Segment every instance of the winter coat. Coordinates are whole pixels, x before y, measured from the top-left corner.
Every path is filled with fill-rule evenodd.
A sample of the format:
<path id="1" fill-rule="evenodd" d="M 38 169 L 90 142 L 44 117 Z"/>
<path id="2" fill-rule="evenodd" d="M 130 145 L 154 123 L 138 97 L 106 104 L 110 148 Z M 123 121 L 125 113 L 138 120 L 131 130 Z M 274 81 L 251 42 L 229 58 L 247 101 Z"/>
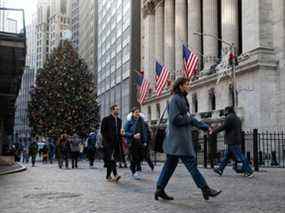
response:
<path id="1" fill-rule="evenodd" d="M 223 125 L 213 131 L 214 134 L 225 130 L 224 140 L 225 144 L 232 145 L 237 145 L 241 144 L 242 139 L 241 132 L 242 131 L 241 126 L 241 121 L 238 116 L 234 113 L 229 113 L 231 114 L 227 115 L 225 121 Z"/>
<path id="2" fill-rule="evenodd" d="M 117 117 L 117 127 L 116 125 L 116 121 L 114 116 L 113 115 L 109 115 L 109 116 L 103 118 L 102 122 L 101 123 L 101 133 L 103 141 L 103 146 L 114 146 L 116 141 L 117 142 L 119 143 L 121 138 L 120 137 L 120 132 L 122 127 L 122 123 L 121 119 Z"/>
<path id="3" fill-rule="evenodd" d="M 184 95 L 179 93 L 174 95 L 173 96 L 168 106 L 168 125 L 166 131 L 166 135 L 163 146 L 164 153 L 171 155 L 184 156 L 195 156 L 196 154 L 193 146 L 192 139 L 192 126 L 195 126 L 200 129 L 204 130 L 208 130 L 208 125 L 204 123 L 199 121 L 190 115 L 189 107 L 189 103 Z"/>
<path id="4" fill-rule="evenodd" d="M 70 140 L 70 151 L 73 152 L 79 152 L 80 150 L 80 146 L 79 146 L 81 142 L 81 140 L 78 135 L 76 135 L 76 134 L 72 136 Z"/>
<path id="5" fill-rule="evenodd" d="M 136 120 L 136 119 L 132 117 L 131 119 L 127 121 L 124 127 L 125 133 L 125 138 L 127 139 L 127 143 L 130 144 L 131 144 L 134 139 L 135 138 L 133 138 L 135 134 L 140 133 L 141 135 L 140 143 L 141 143 L 146 145 L 148 141 L 148 133 L 147 129 L 145 125 L 145 123 L 142 117 L 138 117 L 140 118 Z M 139 128 L 139 124 L 140 126 L 142 128 Z"/>

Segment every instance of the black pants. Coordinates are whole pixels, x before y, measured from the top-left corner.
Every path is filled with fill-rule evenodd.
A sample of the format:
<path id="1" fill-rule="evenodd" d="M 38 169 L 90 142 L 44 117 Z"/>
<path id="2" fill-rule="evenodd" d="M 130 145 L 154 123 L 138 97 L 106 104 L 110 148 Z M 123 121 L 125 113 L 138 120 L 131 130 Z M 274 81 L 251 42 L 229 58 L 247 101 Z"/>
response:
<path id="1" fill-rule="evenodd" d="M 104 160 L 105 158 L 104 162 L 107 169 L 106 179 L 110 178 L 112 173 L 113 173 L 114 176 L 117 176 L 116 162 L 115 159 L 115 152 L 114 148 L 110 146 L 106 146 L 105 148 L 104 146 Z"/>
<path id="2" fill-rule="evenodd" d="M 130 165 L 130 169 L 132 173 L 133 174 L 134 174 L 138 171 L 141 171 L 141 163 L 144 158 L 145 153 L 145 147 L 139 141 L 133 140 L 130 147 L 129 148 L 129 153 Z"/>
<path id="3" fill-rule="evenodd" d="M 58 164 L 59 168 L 62 168 L 63 166 L 63 158 L 61 157 L 59 158 L 58 159 Z"/>
<path id="4" fill-rule="evenodd" d="M 78 162 L 79 152 L 71 152 L 72 166 L 72 168 L 77 168 L 78 166 Z"/>
<path id="5" fill-rule="evenodd" d="M 36 159 L 36 155 L 31 155 L 32 161 L 32 166 L 36 165 L 35 164 Z"/>

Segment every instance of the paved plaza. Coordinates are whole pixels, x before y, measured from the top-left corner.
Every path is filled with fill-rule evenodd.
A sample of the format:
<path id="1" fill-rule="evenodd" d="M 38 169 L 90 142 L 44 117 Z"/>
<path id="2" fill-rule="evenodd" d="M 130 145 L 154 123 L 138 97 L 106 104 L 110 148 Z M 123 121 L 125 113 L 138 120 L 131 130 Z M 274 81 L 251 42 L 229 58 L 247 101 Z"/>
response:
<path id="1" fill-rule="evenodd" d="M 28 165 L 28 170 L 24 172 L 0 176 L 0 213 L 96 213 L 140 213 L 145 212 L 150 213 L 154 212 L 159 213 L 193 213 L 197 212 L 218 213 L 235 213 L 240 212 L 249 213 L 273 212 L 271 213 L 285 212 L 285 169 L 264 169 L 260 172 L 256 174 L 254 178 L 248 178 L 242 177 L 232 171 L 230 167 L 225 171 L 224 176 L 219 177 L 209 169 L 200 169 L 211 187 L 223 190 L 221 195 L 209 201 L 204 201 L 200 191 L 194 184 L 192 179 L 189 175 L 184 166 L 180 164 L 177 169 L 166 190 L 170 195 L 174 196 L 175 200 L 170 202 L 162 201 L 155 201 L 153 197 L 155 182 L 162 165 L 157 166 L 153 173 L 145 164 L 143 168 L 145 175 L 144 180 L 135 180 L 131 179 L 128 169 L 120 169 L 119 172 L 122 176 L 120 183 L 116 184 L 105 181 L 105 170 L 102 163 L 96 162 L 96 169 L 89 169 L 87 162 L 80 162 L 80 168 L 75 170 L 69 169 L 58 169 L 56 164 L 46 165 L 38 164 L 33 168 Z"/>

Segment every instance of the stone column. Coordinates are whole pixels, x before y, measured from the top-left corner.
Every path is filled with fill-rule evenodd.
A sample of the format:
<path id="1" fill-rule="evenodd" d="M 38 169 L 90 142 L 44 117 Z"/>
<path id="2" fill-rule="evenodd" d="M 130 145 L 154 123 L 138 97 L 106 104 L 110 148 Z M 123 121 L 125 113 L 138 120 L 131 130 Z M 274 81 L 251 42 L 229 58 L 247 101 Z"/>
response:
<path id="1" fill-rule="evenodd" d="M 231 43 L 234 43 L 236 48 L 236 52 L 238 52 L 239 41 L 238 36 L 239 29 L 238 18 L 239 20 L 238 13 L 238 1 L 236 0 L 222 0 L 222 39 Z M 227 50 L 229 46 L 223 43 L 222 42 L 222 46 L 223 50 Z"/>
<path id="2" fill-rule="evenodd" d="M 245 0 L 242 0 L 242 28 L 243 52 L 247 52 L 254 49 L 258 47 L 264 47 L 273 48 L 273 33 L 272 10 L 272 1 L 264 0 L 253 0 L 249 1 Z"/>
<path id="3" fill-rule="evenodd" d="M 203 33 L 208 33 L 213 35 L 217 37 L 218 36 L 217 9 L 217 0 L 203 0 Z M 204 64 L 204 68 L 209 69 L 210 66 L 215 63 L 215 60 L 218 54 L 218 43 L 217 39 L 212 37 L 206 36 L 204 36 L 203 39 L 204 56 L 205 56 Z"/>
<path id="4" fill-rule="evenodd" d="M 201 45 L 201 37 L 193 34 L 195 33 L 193 32 L 200 32 L 202 31 L 201 26 L 201 1 L 199 0 L 190 0 L 192 1 L 188 1 L 188 45 L 191 50 L 198 56 L 199 56 L 199 61 L 201 66 L 202 57 L 197 53 L 201 53 L 202 52 Z"/>
<path id="5" fill-rule="evenodd" d="M 175 47 L 175 41 L 174 22 L 175 24 L 174 9 L 174 0 L 165 0 L 164 11 L 164 59 L 164 64 L 168 67 L 169 71 L 173 74 L 175 70 L 175 53 L 174 55 Z"/>
<path id="6" fill-rule="evenodd" d="M 162 0 L 158 0 L 156 3 L 155 10 L 155 59 L 159 61 L 159 63 L 164 63 L 164 7 L 163 2 Z"/>
<path id="7" fill-rule="evenodd" d="M 187 0 L 175 0 L 175 71 L 180 71 L 183 67 L 183 59 L 182 46 L 183 44 L 187 44 Z"/>
<path id="8" fill-rule="evenodd" d="M 154 3 L 151 1 L 149 1 L 144 4 L 144 37 L 145 35 L 144 42 L 145 40 L 144 54 L 145 58 L 144 62 L 144 75 L 147 80 L 151 83 L 152 88 L 154 88 L 154 79 L 155 59 L 154 55 L 155 47 L 155 24 L 154 7 Z"/>

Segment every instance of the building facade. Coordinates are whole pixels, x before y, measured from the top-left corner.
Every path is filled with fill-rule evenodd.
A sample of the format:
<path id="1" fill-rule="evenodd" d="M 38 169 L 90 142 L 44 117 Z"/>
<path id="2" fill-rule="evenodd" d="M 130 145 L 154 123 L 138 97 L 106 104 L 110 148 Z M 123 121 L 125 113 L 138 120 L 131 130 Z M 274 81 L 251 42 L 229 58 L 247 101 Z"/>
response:
<path id="1" fill-rule="evenodd" d="M 64 39 L 64 33 L 67 31 L 71 31 L 71 19 L 70 21 L 71 15 L 71 9 L 72 3 L 71 5 L 71 0 L 50 0 L 49 4 L 50 8 L 50 13 L 48 18 L 49 36 L 49 54 L 51 54 L 53 50 L 59 46 L 60 42 L 60 41 Z"/>
<path id="2" fill-rule="evenodd" d="M 3 10 L 0 10 L 0 31 L 5 31 L 6 24 L 7 12 Z M 3 8 L 7 7 L 7 0 L 0 0 L 0 7 L 4 7 Z"/>
<path id="3" fill-rule="evenodd" d="M 283 129 L 285 124 L 284 100 L 285 92 L 285 85 L 281 82 L 285 79 L 284 61 L 284 46 L 285 42 L 284 31 L 284 16 L 285 2 L 280 0 L 275 1 L 257 0 L 249 1 L 240 0 L 142 0 L 142 13 L 141 60 L 142 68 L 145 72 L 145 77 L 153 84 L 146 101 L 142 106 L 142 110 L 147 113 L 154 126 L 170 97 L 169 91 L 165 90 L 162 96 L 157 98 L 153 92 L 154 88 L 154 65 L 156 60 L 166 65 L 171 72 L 172 79 L 178 76 L 183 67 L 182 44 L 186 45 L 200 58 L 200 74 L 191 83 L 191 90 L 188 96 L 192 113 L 209 122 L 221 122 L 224 118 L 222 111 L 226 106 L 235 105 L 237 111 L 243 122 L 243 129 L 250 129 L 257 128 L 265 130 Z M 230 45 L 234 43 L 235 53 L 238 57 L 234 82 L 231 74 L 221 78 L 224 69 L 219 70 L 215 68 L 221 61 L 225 52 L 229 51 Z"/>
<path id="4" fill-rule="evenodd" d="M 79 11 L 80 9 L 79 4 L 79 0 L 72 0 L 71 5 L 71 22 L 72 40 L 73 46 L 77 51 L 79 48 L 79 15 Z"/>
<path id="5" fill-rule="evenodd" d="M 136 102 L 135 74 L 140 68 L 140 18 L 140 1 L 122 0 L 100 0 L 98 3 L 98 55 L 97 60 L 98 64 L 97 81 L 97 91 L 101 107 L 100 112 L 102 118 L 110 113 L 110 107 L 114 104 L 118 104 L 121 110 L 121 116 L 124 121 L 132 106 L 136 105 L 137 101 Z"/>
<path id="6" fill-rule="evenodd" d="M 42 68 L 46 60 L 49 53 L 49 23 L 50 11 L 49 0 L 38 0 L 37 5 L 37 21 L 36 26 L 37 34 L 36 32 L 37 38 L 37 68 Z"/>
<path id="7" fill-rule="evenodd" d="M 95 79 L 96 74 L 97 60 L 96 62 L 97 48 L 97 12 L 96 14 L 97 8 L 97 0 L 92 0 L 88 1 L 80 0 L 79 3 L 79 29 L 77 29 L 79 32 L 79 55 L 84 59 L 88 66 L 88 69 L 93 73 L 94 77 L 94 82 L 96 82 L 96 77 Z"/>
<path id="8" fill-rule="evenodd" d="M 36 51 L 37 43 L 37 31 L 36 24 L 37 20 L 35 14 L 32 19 L 32 23 L 26 27 L 27 39 L 27 45 L 26 64 L 24 72 L 22 79 L 20 91 L 16 101 L 16 109 L 15 118 L 14 131 L 15 139 L 22 139 L 31 137 L 31 128 L 29 127 L 29 123 L 27 114 L 28 106 L 28 102 L 30 98 L 30 93 L 31 89 L 34 84 L 36 76 L 37 64 L 37 49 Z"/>

